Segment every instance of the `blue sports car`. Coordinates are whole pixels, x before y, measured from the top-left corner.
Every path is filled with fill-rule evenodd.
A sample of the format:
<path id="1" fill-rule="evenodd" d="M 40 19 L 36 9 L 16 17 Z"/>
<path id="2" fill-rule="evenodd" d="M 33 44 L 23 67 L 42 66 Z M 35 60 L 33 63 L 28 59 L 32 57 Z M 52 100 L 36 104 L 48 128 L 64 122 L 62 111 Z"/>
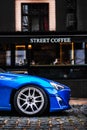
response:
<path id="1" fill-rule="evenodd" d="M 31 116 L 34 115 L 38 115 L 43 113 L 49 110 L 49 112 L 53 112 L 63 110 L 69 109 L 70 107 L 69 103 L 70 97 L 70 88 L 64 85 L 54 81 L 39 77 L 30 75 L 18 74 L 16 74 L 4 72 L 0 69 L 0 110 L 13 110 L 13 107 L 19 114 Z"/>

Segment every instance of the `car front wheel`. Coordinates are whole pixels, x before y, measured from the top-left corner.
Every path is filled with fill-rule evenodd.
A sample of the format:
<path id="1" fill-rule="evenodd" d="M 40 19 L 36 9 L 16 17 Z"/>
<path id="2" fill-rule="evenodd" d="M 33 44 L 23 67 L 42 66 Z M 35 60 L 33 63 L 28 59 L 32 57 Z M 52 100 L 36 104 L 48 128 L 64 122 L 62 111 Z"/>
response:
<path id="1" fill-rule="evenodd" d="M 16 93 L 14 97 L 14 106 L 17 112 L 19 112 L 21 114 L 29 115 L 33 116 L 31 115 L 41 114 L 47 109 L 48 105 L 48 99 L 46 93 L 43 91 L 44 90 L 36 86 L 31 85 L 33 86 L 26 86 L 22 88 L 18 91 Z"/>

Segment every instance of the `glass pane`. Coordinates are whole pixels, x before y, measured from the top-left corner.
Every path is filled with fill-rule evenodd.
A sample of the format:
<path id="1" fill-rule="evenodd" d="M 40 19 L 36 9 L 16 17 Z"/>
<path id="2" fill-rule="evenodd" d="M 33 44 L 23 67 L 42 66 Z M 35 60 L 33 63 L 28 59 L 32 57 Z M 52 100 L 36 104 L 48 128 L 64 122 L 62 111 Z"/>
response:
<path id="1" fill-rule="evenodd" d="M 31 51 L 32 51 L 32 54 L 31 65 L 35 64 L 33 65 L 52 65 L 54 60 L 56 56 L 55 46 L 56 47 L 55 45 L 47 44 L 41 44 L 39 45 L 38 43 L 37 45 L 33 45 L 33 47 Z"/>
<path id="2" fill-rule="evenodd" d="M 32 31 L 39 31 L 39 18 L 37 16 L 33 16 L 35 17 L 32 17 Z"/>
<path id="3" fill-rule="evenodd" d="M 4 50 L 0 50 L 0 65 L 6 65 L 6 51 Z"/>
<path id="4" fill-rule="evenodd" d="M 71 43 L 67 44 L 69 43 L 60 43 L 60 64 L 72 64 L 74 59 L 73 52 L 72 44 Z"/>
<path id="5" fill-rule="evenodd" d="M 11 65 L 11 52 L 12 51 L 8 50 L 6 52 L 6 65 Z"/>
<path id="6" fill-rule="evenodd" d="M 28 31 L 28 27 L 24 26 L 25 27 L 22 27 L 23 32 L 27 32 Z"/>
<path id="7" fill-rule="evenodd" d="M 85 43 L 78 43 L 76 44 L 75 45 L 75 64 L 85 64 Z"/>
<path id="8" fill-rule="evenodd" d="M 28 31 L 28 30 L 29 23 L 28 16 L 23 16 L 22 19 L 22 30 L 24 31 Z"/>
<path id="9" fill-rule="evenodd" d="M 2 44 L 0 46 L 0 65 L 4 66 L 3 65 L 5 66 L 6 64 L 7 66 L 10 65 L 11 65 L 11 50 L 9 45 L 5 44 L 6 45 Z"/>
<path id="10" fill-rule="evenodd" d="M 23 16 L 22 22 L 24 26 L 28 26 L 28 16 Z"/>
<path id="11" fill-rule="evenodd" d="M 26 56 L 25 45 L 16 45 L 15 56 L 15 65 L 21 66 L 26 64 Z"/>
<path id="12" fill-rule="evenodd" d="M 22 4 L 22 31 L 48 31 L 49 27 L 49 15 L 48 17 L 49 12 L 47 11 L 49 11 L 48 6 L 48 4 L 40 3 L 41 4 L 35 3 L 34 3 L 30 4 L 32 3 L 28 4 L 29 3 L 25 4 L 26 3 Z"/>
<path id="13" fill-rule="evenodd" d="M 23 7 L 23 14 L 28 14 L 28 5 L 23 5 L 22 9 Z"/>

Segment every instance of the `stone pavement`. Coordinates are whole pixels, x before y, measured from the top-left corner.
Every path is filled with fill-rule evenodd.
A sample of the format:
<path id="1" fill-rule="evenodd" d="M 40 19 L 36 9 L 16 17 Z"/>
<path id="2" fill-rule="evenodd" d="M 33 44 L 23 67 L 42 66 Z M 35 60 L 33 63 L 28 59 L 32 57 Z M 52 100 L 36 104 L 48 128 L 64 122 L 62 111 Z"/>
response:
<path id="1" fill-rule="evenodd" d="M 62 112 L 50 113 L 49 114 L 37 117 L 27 117 L 19 116 L 17 113 L 15 116 L 15 113 L 9 112 L 0 112 L 0 130 L 87 130 L 87 106 L 86 102 L 83 102 L 87 100 L 86 99 L 72 99 L 70 100 L 71 108 L 72 109 L 68 110 Z"/>

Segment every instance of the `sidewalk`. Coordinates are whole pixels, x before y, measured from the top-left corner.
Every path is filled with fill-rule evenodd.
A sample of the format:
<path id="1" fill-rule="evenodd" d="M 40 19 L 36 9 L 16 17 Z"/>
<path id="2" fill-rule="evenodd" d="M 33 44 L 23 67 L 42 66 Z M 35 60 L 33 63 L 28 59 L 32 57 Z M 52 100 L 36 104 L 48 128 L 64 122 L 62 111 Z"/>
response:
<path id="1" fill-rule="evenodd" d="M 63 113 L 59 112 L 47 114 L 43 116 L 30 117 L 15 115 L 15 113 L 11 112 L 13 113 L 6 112 L 8 113 L 3 112 L 3 114 L 1 111 L 0 116 L 0 130 L 20 130 L 18 129 L 23 130 L 58 130 L 56 129 L 61 130 L 87 130 L 87 98 L 72 98 L 71 96 L 70 105 L 72 105 L 71 109 L 61 112 Z"/>
<path id="2" fill-rule="evenodd" d="M 73 98 L 71 97 L 70 101 L 70 105 L 87 105 L 87 98 Z"/>

